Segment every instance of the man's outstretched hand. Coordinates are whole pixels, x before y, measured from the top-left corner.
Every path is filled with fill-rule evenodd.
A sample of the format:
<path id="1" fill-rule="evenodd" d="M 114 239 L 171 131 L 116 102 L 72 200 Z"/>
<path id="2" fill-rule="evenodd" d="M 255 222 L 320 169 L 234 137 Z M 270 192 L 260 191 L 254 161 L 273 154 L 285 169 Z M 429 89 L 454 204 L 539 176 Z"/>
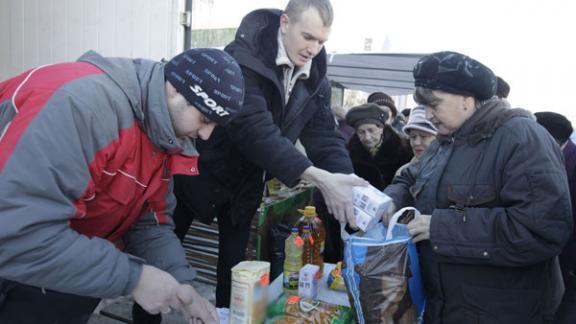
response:
<path id="1" fill-rule="evenodd" d="M 309 167 L 303 174 L 301 178 L 310 182 L 318 188 L 322 194 L 329 212 L 341 223 L 348 223 L 352 228 L 357 229 L 353 209 L 353 193 L 352 188 L 356 186 L 366 186 L 370 184 L 367 181 L 353 174 L 331 173 L 315 167 Z"/>

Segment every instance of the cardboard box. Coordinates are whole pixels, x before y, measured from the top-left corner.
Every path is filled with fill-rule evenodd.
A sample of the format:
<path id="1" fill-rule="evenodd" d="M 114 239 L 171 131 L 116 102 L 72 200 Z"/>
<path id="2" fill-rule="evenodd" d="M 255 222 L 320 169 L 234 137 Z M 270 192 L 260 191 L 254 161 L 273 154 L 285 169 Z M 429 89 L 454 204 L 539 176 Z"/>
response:
<path id="1" fill-rule="evenodd" d="M 357 226 L 363 231 L 366 232 L 381 220 L 382 215 L 389 209 L 392 202 L 391 198 L 371 185 L 366 187 L 353 187 L 353 195 L 354 213 Z"/>
<path id="2" fill-rule="evenodd" d="M 263 323 L 266 317 L 266 313 L 270 266 L 270 262 L 256 261 L 243 261 L 232 268 L 232 282 L 230 308 L 230 324 L 242 324 Z"/>
<path id="3" fill-rule="evenodd" d="M 305 298 L 316 299 L 318 294 L 319 266 L 311 264 L 307 264 L 299 271 L 298 294 L 300 297 Z"/>

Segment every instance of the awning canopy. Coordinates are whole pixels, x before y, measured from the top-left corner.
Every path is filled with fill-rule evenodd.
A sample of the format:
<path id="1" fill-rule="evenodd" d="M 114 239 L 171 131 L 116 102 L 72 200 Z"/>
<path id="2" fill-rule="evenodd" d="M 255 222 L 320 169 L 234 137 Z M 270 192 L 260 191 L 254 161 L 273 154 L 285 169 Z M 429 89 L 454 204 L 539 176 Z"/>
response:
<path id="1" fill-rule="evenodd" d="M 334 83 L 345 88 L 364 91 L 369 93 L 380 91 L 392 96 L 407 95 L 411 94 L 414 89 L 414 81 L 412 75 L 412 70 L 415 64 L 424 54 L 395 54 L 373 53 L 367 53 L 363 54 L 328 54 L 328 78 Z"/>

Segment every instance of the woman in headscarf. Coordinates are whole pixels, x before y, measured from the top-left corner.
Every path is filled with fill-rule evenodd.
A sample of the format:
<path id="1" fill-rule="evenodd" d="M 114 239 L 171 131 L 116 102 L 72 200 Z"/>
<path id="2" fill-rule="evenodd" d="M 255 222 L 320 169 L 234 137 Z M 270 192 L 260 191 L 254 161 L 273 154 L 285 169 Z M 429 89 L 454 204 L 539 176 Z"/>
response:
<path id="1" fill-rule="evenodd" d="M 569 191 L 561 153 L 554 141 L 524 110 L 512 109 L 495 96 L 496 78 L 490 69 L 470 57 L 454 52 L 440 52 L 421 58 L 414 68 L 415 89 L 414 100 L 426 108 L 426 116 L 438 130 L 438 137 L 430 146 L 417 167 L 408 167 L 383 191 L 394 200 L 395 207 L 414 206 L 423 214 L 408 224 L 408 229 L 418 247 L 427 300 L 424 323 L 513 323 L 550 323 L 562 293 L 562 282 L 556 257 L 569 237 L 572 224 Z"/>

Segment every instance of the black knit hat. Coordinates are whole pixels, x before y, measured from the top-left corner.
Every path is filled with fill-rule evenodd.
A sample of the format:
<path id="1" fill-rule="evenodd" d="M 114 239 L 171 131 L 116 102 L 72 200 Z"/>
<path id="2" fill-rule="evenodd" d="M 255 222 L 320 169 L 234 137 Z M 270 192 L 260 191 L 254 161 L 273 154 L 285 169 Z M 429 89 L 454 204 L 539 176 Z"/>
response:
<path id="1" fill-rule="evenodd" d="M 346 123 L 356 128 L 363 124 L 372 123 L 383 127 L 385 123 L 389 116 L 388 112 L 384 110 L 374 103 L 367 103 L 362 105 L 351 108 L 346 115 Z"/>
<path id="2" fill-rule="evenodd" d="M 227 124 L 242 107 L 244 95 L 244 82 L 240 67 L 228 53 L 218 49 L 198 48 L 188 50 L 172 58 L 165 66 L 164 74 L 167 81 L 192 105 L 209 118 L 219 124 Z"/>
<path id="3" fill-rule="evenodd" d="M 573 128 L 570 121 L 564 116 L 560 114 L 553 112 L 537 112 L 533 114 L 536 118 L 538 123 L 548 130 L 548 131 L 560 145 L 563 145 L 570 137 L 573 132 Z"/>
<path id="4" fill-rule="evenodd" d="M 505 80 L 498 76 L 497 77 L 497 86 L 496 95 L 500 98 L 507 98 L 510 92 L 510 86 Z"/>
<path id="5" fill-rule="evenodd" d="M 394 100 L 388 95 L 382 92 L 375 92 L 371 94 L 370 94 L 368 98 L 367 99 L 367 103 L 374 103 L 381 106 L 385 106 L 389 108 L 391 110 L 392 116 L 392 117 L 396 117 L 397 113 L 398 113 L 395 104 Z"/>
<path id="6" fill-rule="evenodd" d="M 479 100 L 485 100 L 490 98 L 495 95 L 496 89 L 496 78 L 493 72 L 487 67 L 481 63 L 465 55 L 454 52 L 444 51 L 425 56 L 418 61 L 413 70 L 415 82 L 415 86 L 435 90 L 441 90 L 449 93 L 463 95 L 472 96 Z"/>

